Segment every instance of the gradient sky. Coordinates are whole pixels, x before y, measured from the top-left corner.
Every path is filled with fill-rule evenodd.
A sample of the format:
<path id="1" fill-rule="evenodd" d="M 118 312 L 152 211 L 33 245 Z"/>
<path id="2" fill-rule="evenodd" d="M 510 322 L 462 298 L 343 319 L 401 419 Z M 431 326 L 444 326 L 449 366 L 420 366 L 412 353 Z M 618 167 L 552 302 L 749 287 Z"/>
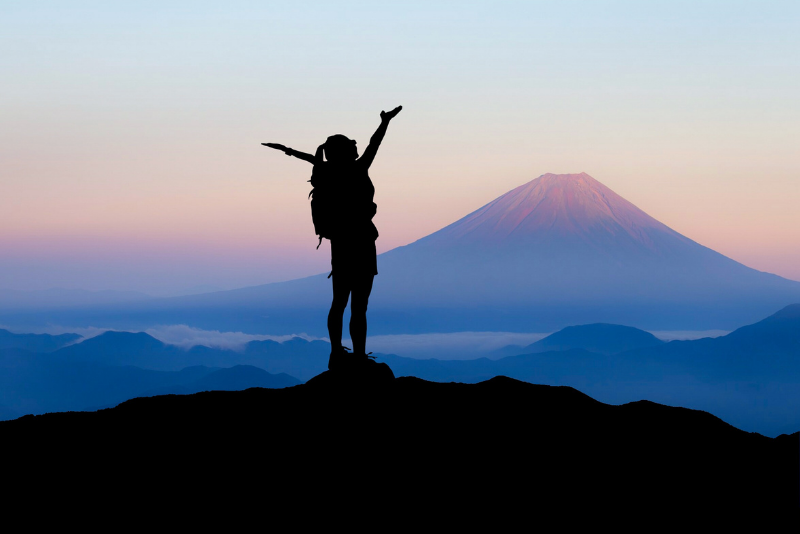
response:
<path id="1" fill-rule="evenodd" d="M 29 290 L 53 287 L 136 290 L 162 295 L 207 288 L 230 288 L 293 278 L 326 270 L 329 251 L 317 250 L 308 201 L 310 165 L 258 145 L 269 140 L 311 152 L 333 132 L 355 137 L 362 150 L 379 121 L 379 111 L 402 104 L 405 108 L 392 125 L 370 173 L 377 188 L 379 252 L 405 244 L 438 229 L 513 188 L 545 173 L 588 173 L 660 221 L 691 238 L 749 266 L 800 281 L 800 3 L 756 1 L 582 2 L 187 2 L 45 2 L 0 0 L 0 288 Z"/>

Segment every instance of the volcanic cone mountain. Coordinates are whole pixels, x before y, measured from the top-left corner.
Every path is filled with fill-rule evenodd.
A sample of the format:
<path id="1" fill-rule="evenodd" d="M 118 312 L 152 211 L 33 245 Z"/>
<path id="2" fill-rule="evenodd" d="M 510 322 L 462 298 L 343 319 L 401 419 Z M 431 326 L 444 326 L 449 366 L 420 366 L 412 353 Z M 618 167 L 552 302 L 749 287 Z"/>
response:
<path id="1" fill-rule="evenodd" d="M 465 244 L 481 243 L 491 246 L 554 246 L 563 250 L 566 244 L 574 245 L 580 243 L 605 253 L 625 247 L 655 251 L 654 234 L 666 234 L 685 243 L 692 242 L 657 221 L 585 173 L 560 175 L 546 174 L 510 191 L 469 215 L 417 243 L 456 241 Z"/>
<path id="2" fill-rule="evenodd" d="M 767 273 L 756 271 L 695 242 L 660 223 L 585 173 L 560 175 L 545 174 L 505 194 L 467 216 L 422 239 L 378 256 L 379 271 L 370 301 L 369 334 L 462 331 L 553 331 L 574 324 L 617 323 L 653 330 L 701 329 L 733 329 L 756 321 L 789 304 L 800 302 L 800 283 Z M 325 320 L 332 292 L 326 274 L 302 279 L 223 292 L 129 305 L 119 317 L 138 320 L 137 325 L 184 323 L 205 328 L 283 333 L 306 332 L 325 336 Z M 106 310 L 101 317 L 107 325 L 114 314 Z"/>
<path id="3" fill-rule="evenodd" d="M 544 327 L 599 321 L 647 326 L 651 328 L 697 327 L 697 323 L 730 327 L 756 312 L 769 313 L 782 306 L 800 300 L 800 284 L 771 274 L 755 271 L 683 236 L 653 218 L 585 173 L 560 175 L 546 174 L 509 192 L 458 221 L 410 245 L 390 251 L 381 257 L 381 273 L 387 273 L 392 283 L 381 280 L 381 298 L 399 307 L 424 305 L 434 307 L 442 305 L 492 309 L 499 322 L 484 316 L 482 322 L 522 325 L 526 320 Z"/>

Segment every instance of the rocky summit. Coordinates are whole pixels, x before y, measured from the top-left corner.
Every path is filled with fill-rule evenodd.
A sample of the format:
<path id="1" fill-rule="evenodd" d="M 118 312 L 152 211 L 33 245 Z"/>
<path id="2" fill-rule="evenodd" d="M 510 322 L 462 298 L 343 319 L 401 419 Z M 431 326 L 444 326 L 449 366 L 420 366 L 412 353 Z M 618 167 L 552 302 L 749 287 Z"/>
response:
<path id="1" fill-rule="evenodd" d="M 773 439 L 739 430 L 706 413 L 641 401 L 618 406 L 602 404 L 572 388 L 534 385 L 500 377 L 476 384 L 434 383 L 414 378 L 393 379 L 377 364 L 357 374 L 327 372 L 305 384 L 279 390 L 255 388 L 239 392 L 214 392 L 135 399 L 99 412 L 46 414 L 0 423 L 0 434 L 9 463 L 3 479 L 22 496 L 37 489 L 43 473 L 56 482 L 47 492 L 69 502 L 115 503 L 140 502 L 165 503 L 176 499 L 230 510 L 255 508 L 281 520 L 315 514 L 353 521 L 369 513 L 412 520 L 444 520 L 454 525 L 497 516 L 512 522 L 557 513 L 601 508 L 628 515 L 646 510 L 783 509 L 798 506 L 798 433 Z M 88 490 L 76 493 L 68 490 L 78 479 Z"/>

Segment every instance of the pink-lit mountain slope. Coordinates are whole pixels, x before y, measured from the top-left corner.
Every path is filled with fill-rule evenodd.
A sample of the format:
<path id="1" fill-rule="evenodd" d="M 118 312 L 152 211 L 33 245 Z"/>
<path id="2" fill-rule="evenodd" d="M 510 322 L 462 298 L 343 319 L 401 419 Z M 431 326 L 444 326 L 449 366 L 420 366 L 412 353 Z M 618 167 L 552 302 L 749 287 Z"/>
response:
<path id="1" fill-rule="evenodd" d="M 586 173 L 560 175 L 546 174 L 505 194 L 471 214 L 426 238 L 429 243 L 475 244 L 489 247 L 518 246 L 555 246 L 562 249 L 565 244 L 582 243 L 590 248 L 607 251 L 608 244 L 615 249 L 623 247 L 659 254 L 658 236 L 663 234 L 687 245 L 692 242 L 651 217 Z"/>

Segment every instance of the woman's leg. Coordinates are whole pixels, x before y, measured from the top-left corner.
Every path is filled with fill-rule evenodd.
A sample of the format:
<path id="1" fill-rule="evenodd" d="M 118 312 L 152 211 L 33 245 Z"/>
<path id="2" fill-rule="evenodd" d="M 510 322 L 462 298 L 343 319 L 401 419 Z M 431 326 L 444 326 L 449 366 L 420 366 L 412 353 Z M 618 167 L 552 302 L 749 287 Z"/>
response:
<path id="1" fill-rule="evenodd" d="M 351 337 L 353 344 L 353 353 L 356 355 L 364 355 L 366 346 L 367 324 L 366 314 L 368 305 L 368 301 L 372 288 L 374 279 L 374 275 L 361 275 L 353 282 L 352 289 L 351 312 L 351 318 L 349 327 Z"/>
<path id="2" fill-rule="evenodd" d="M 333 301 L 329 313 L 327 323 L 332 350 L 333 352 L 342 346 L 343 315 L 347 305 L 350 292 L 350 282 L 343 276 L 334 274 L 332 277 L 333 295 Z"/>

